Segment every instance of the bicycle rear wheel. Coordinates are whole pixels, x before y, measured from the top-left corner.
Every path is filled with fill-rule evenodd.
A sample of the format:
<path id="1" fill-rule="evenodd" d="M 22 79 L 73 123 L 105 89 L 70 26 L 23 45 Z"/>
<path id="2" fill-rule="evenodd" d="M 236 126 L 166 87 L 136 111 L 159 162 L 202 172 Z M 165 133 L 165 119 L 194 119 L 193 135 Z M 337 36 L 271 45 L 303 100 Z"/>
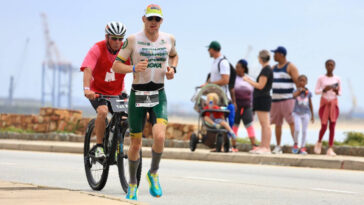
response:
<path id="1" fill-rule="evenodd" d="M 84 143 L 84 164 L 87 180 L 90 186 L 93 190 L 102 190 L 106 183 L 108 177 L 109 169 L 109 164 L 104 160 L 96 159 L 95 157 L 96 141 L 96 135 L 92 132 L 94 132 L 95 123 L 95 119 L 92 119 L 89 123 L 86 131 Z"/>
<path id="2" fill-rule="evenodd" d="M 125 193 L 127 193 L 128 185 L 129 169 L 128 158 L 128 148 L 124 146 L 125 138 L 125 134 L 128 126 L 126 122 L 122 124 L 122 128 L 118 142 L 118 146 L 117 153 L 118 153 L 117 162 L 119 177 L 120 182 L 123 189 Z M 137 186 L 139 187 L 141 177 L 142 161 L 142 150 L 140 150 L 140 160 L 139 165 L 137 171 Z"/>

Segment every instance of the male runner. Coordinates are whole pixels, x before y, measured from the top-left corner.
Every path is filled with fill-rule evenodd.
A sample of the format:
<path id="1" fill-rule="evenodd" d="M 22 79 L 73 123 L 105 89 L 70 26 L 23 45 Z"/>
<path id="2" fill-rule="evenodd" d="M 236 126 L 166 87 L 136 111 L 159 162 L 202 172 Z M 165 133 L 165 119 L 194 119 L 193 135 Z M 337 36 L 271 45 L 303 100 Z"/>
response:
<path id="1" fill-rule="evenodd" d="M 162 191 L 157 173 L 163 150 L 164 144 L 167 121 L 167 101 L 164 89 L 164 76 L 169 80 L 174 78 L 178 61 L 178 57 L 175 47 L 175 39 L 171 34 L 160 32 L 159 29 L 163 21 L 163 16 L 161 8 L 158 5 L 152 4 L 145 9 L 145 14 L 142 18 L 144 25 L 144 30 L 128 37 L 117 58 L 113 66 L 113 70 L 118 73 L 133 73 L 134 78 L 129 100 L 129 108 L 128 115 L 129 127 L 131 135 L 131 142 L 129 150 L 129 167 L 130 179 L 128 191 L 126 199 L 137 200 L 137 183 L 136 174 L 140 159 L 139 152 L 141 146 L 142 132 L 146 114 L 149 113 L 153 125 L 152 130 L 154 142 L 152 148 L 152 160 L 151 167 L 147 174 L 147 178 L 150 185 L 150 194 L 155 197 L 162 197 Z M 132 65 L 124 64 L 128 58 L 131 58 Z"/>

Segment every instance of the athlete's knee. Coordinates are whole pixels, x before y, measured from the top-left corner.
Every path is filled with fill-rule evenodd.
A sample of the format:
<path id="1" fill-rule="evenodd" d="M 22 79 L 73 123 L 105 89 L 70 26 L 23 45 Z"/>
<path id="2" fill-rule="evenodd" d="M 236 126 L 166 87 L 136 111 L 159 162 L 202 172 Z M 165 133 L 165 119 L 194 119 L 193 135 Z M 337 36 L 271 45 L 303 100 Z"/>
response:
<path id="1" fill-rule="evenodd" d="M 107 106 L 98 106 L 97 111 L 97 116 L 102 118 L 106 118 L 108 113 L 108 109 Z"/>
<path id="2" fill-rule="evenodd" d="M 165 138 L 165 132 L 161 130 L 153 134 L 154 136 L 154 143 L 159 144 L 164 144 Z"/>
<path id="3" fill-rule="evenodd" d="M 142 145 L 141 140 L 137 140 L 133 139 L 135 140 L 131 140 L 130 147 L 129 149 L 134 152 L 139 152 L 139 149 L 140 151 Z"/>
<path id="4" fill-rule="evenodd" d="M 134 152 L 139 152 L 141 148 L 141 144 L 133 144 L 132 146 L 131 144 L 129 149 Z"/>

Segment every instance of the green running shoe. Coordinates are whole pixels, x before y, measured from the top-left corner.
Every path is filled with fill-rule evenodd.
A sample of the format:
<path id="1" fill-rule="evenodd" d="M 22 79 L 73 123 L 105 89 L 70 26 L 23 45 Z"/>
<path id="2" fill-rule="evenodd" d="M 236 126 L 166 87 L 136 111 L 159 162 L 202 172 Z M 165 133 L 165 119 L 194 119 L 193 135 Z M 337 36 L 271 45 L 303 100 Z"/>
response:
<path id="1" fill-rule="evenodd" d="M 147 179 L 149 183 L 150 187 L 150 189 L 149 190 L 151 195 L 158 198 L 162 196 L 162 191 L 161 187 L 159 183 L 159 177 L 157 173 L 155 174 L 151 174 L 149 170 L 147 174 Z"/>
<path id="2" fill-rule="evenodd" d="M 138 190 L 137 184 L 129 184 L 128 191 L 127 196 L 126 194 L 126 199 L 131 200 L 137 200 Z"/>

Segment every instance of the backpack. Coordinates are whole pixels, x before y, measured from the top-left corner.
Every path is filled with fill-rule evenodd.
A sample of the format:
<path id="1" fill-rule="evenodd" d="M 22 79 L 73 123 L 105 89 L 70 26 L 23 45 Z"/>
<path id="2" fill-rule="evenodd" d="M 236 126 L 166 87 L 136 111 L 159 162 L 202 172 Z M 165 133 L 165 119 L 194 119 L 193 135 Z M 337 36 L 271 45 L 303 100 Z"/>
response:
<path id="1" fill-rule="evenodd" d="M 218 71 L 220 72 L 221 68 L 220 70 L 220 65 L 222 61 L 223 60 L 227 60 L 229 63 L 230 71 L 229 81 L 228 86 L 229 90 L 233 88 L 234 88 L 235 84 L 236 76 L 236 71 L 233 65 L 228 61 L 226 57 L 224 56 L 225 57 L 221 59 L 218 63 Z M 211 73 L 209 73 L 207 77 L 206 82 L 208 81 L 211 75 Z"/>
<path id="2" fill-rule="evenodd" d="M 233 88 L 234 88 L 235 84 L 236 76 L 236 71 L 233 65 L 229 62 L 225 56 L 223 56 L 225 57 L 221 59 L 218 63 L 218 70 L 220 73 L 220 65 L 222 61 L 223 60 L 227 60 L 229 64 L 230 70 L 229 82 L 228 84 L 229 90 Z"/>

